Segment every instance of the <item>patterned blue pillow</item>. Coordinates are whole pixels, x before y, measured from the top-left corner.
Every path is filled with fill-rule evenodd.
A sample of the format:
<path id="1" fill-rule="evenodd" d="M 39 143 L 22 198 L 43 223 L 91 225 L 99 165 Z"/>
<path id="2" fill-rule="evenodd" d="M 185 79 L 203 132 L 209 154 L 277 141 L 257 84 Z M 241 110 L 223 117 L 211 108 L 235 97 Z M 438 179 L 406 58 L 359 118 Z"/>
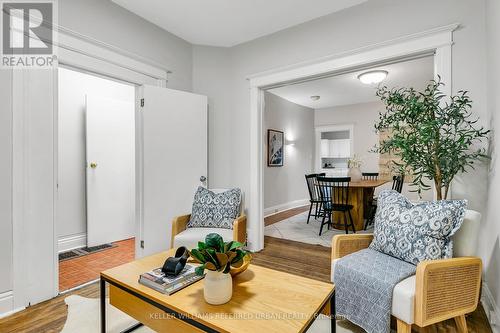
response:
<path id="1" fill-rule="evenodd" d="M 205 188 L 200 186 L 195 194 L 194 198 L 190 220 L 187 225 L 188 228 L 199 227 L 220 228 L 233 229 L 233 223 L 240 213 L 241 195 L 241 190 L 238 188 L 233 189 L 220 193 L 215 193 Z"/>
<path id="2" fill-rule="evenodd" d="M 414 204 L 401 194 L 393 190 L 387 190 L 380 193 L 378 197 L 377 209 L 375 217 L 374 238 L 371 244 L 370 248 L 392 256 L 416 265 L 423 260 L 430 260 L 451 258 L 453 253 L 452 237 L 460 227 L 463 221 L 467 204 L 467 200 L 444 200 Z"/>

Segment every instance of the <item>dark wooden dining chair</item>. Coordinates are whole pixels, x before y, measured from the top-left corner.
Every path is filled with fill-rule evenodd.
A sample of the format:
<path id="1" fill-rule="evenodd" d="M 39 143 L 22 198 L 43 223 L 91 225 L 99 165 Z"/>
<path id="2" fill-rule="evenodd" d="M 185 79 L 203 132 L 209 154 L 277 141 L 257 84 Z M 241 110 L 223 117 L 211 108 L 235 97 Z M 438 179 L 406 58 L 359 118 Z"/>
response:
<path id="1" fill-rule="evenodd" d="M 368 199 L 368 201 L 367 205 L 368 209 L 366 216 L 365 214 L 366 219 L 365 221 L 364 230 L 367 230 L 368 225 L 372 223 L 376 210 L 377 206 L 376 205 L 376 198 L 372 196 Z M 379 173 L 377 172 L 363 172 L 362 175 L 362 179 L 365 180 L 378 180 L 379 178 Z"/>
<path id="2" fill-rule="evenodd" d="M 307 221 L 308 224 L 311 216 L 315 217 L 321 217 L 321 205 L 322 201 L 317 188 L 315 185 L 316 179 L 318 177 L 323 177 L 327 174 L 323 173 L 316 174 L 306 174 L 305 177 L 307 185 L 310 198 L 310 206 Z M 312 213 L 314 207 L 314 215 Z"/>
<path id="3" fill-rule="evenodd" d="M 356 232 L 353 219 L 351 213 L 353 206 L 349 204 L 349 184 L 352 178 L 348 177 L 317 177 L 316 184 L 322 203 L 323 214 L 319 234 L 321 236 L 323 228 L 326 223 L 329 229 L 332 225 L 332 214 L 335 212 L 340 212 L 343 216 L 343 224 L 346 235 L 349 231 L 349 227 L 351 227 L 354 234 Z"/>
<path id="4" fill-rule="evenodd" d="M 397 176 L 393 176 L 393 182 L 392 189 L 395 190 L 401 194 L 404 182 L 405 175 L 395 175 Z"/>
<path id="5" fill-rule="evenodd" d="M 369 225 L 373 224 L 376 211 L 377 207 L 377 202 L 376 198 L 374 198 L 370 207 L 370 216 L 365 222 L 364 230 L 366 230 Z M 392 189 L 400 193 L 402 192 L 402 190 L 404 182 L 404 175 L 395 175 L 397 176 L 393 176 L 393 180 Z"/>
<path id="6" fill-rule="evenodd" d="M 365 180 L 378 180 L 379 176 L 379 173 L 377 172 L 363 172 L 362 175 L 362 179 Z"/>

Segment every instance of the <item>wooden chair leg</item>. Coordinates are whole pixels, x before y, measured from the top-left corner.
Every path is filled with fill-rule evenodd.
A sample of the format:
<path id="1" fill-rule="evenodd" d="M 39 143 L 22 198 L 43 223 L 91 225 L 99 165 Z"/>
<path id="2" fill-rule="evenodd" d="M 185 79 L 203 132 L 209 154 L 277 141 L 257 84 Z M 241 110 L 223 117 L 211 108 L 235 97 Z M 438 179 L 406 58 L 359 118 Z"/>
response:
<path id="1" fill-rule="evenodd" d="M 465 315 L 462 315 L 454 318 L 457 327 L 457 331 L 460 333 L 467 333 L 468 331 Z"/>
<path id="2" fill-rule="evenodd" d="M 411 333 L 411 324 L 407 324 L 407 323 L 399 319 L 397 319 L 397 333 Z"/>

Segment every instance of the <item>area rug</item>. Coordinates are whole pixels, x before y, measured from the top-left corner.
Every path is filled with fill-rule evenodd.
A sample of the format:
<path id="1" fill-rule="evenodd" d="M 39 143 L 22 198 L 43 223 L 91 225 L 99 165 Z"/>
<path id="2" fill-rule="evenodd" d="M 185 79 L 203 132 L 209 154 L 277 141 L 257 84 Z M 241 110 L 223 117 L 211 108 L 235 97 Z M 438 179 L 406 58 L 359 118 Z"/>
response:
<path id="1" fill-rule="evenodd" d="M 99 299 L 82 297 L 77 295 L 66 296 L 65 302 L 68 306 L 68 314 L 66 322 L 61 333 L 77 333 L 100 332 Z M 110 306 L 108 300 L 106 309 L 107 321 L 107 332 L 116 333 L 120 332 L 136 323 L 135 320 L 112 306 Z M 319 316 L 313 323 L 307 333 L 330 333 L 330 322 L 328 318 L 324 316 Z M 345 321 L 337 321 L 337 333 L 362 333 L 364 331 L 355 325 Z M 133 332 L 142 333 L 149 333 L 154 331 L 146 327 L 141 327 Z"/>
<path id="2" fill-rule="evenodd" d="M 321 219 L 316 220 L 312 216 L 308 225 L 307 220 L 308 212 L 304 212 L 265 227 L 265 235 L 271 237 L 287 239 L 304 243 L 313 244 L 317 244 L 328 247 L 331 247 L 331 240 L 335 234 L 345 234 L 345 230 L 330 229 L 329 231 L 326 225 L 323 228 L 322 236 L 319 236 L 319 232 L 321 224 Z M 374 231 L 369 229 L 366 231 L 363 230 L 355 232 L 359 233 L 370 233 Z"/>
<path id="3" fill-rule="evenodd" d="M 72 295 L 65 298 L 65 302 L 68 307 L 68 313 L 66 322 L 61 333 L 79 333 L 100 332 L 100 312 L 99 299 L 93 298 L 87 298 L 76 295 Z M 112 306 L 109 305 L 109 300 L 107 300 L 106 312 L 107 320 L 107 332 L 114 333 L 118 333 L 135 324 L 137 321 Z M 142 333 L 155 332 L 146 327 L 141 327 L 133 332 Z"/>

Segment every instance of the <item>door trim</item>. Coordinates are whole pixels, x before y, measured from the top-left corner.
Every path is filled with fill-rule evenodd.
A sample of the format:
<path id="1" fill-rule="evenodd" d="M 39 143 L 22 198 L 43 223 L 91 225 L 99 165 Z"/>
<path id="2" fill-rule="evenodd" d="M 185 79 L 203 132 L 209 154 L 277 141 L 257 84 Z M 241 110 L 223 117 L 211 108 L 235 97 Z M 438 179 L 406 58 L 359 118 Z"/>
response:
<path id="1" fill-rule="evenodd" d="M 315 126 L 315 151 L 314 155 L 315 163 L 315 171 L 319 173 L 322 169 L 321 162 L 321 135 L 323 132 L 340 131 L 349 131 L 350 139 L 350 148 L 351 156 L 355 155 L 354 154 L 354 129 L 355 123 L 348 123 L 344 124 L 328 125 Z"/>
<path id="2" fill-rule="evenodd" d="M 264 90 L 274 87 L 299 81 L 309 80 L 324 76 L 331 75 L 348 70 L 378 63 L 401 59 L 428 53 L 434 53 L 434 76 L 439 75 L 446 85 L 443 89 L 445 94 L 451 95 L 452 89 L 452 55 L 453 33 L 460 25 L 456 23 L 417 33 L 337 54 L 301 63 L 251 75 L 247 77 L 250 87 L 250 187 L 248 211 L 248 248 L 252 251 L 261 251 L 264 247 L 263 181 L 262 176 L 264 171 L 263 158 L 264 154 L 263 135 L 263 122 L 262 118 L 264 106 L 263 101 Z"/>
<path id="3" fill-rule="evenodd" d="M 50 152 L 39 152 L 52 155 L 53 171 L 53 197 L 42 196 L 38 193 L 34 192 L 29 193 L 30 197 L 45 202 L 47 206 L 52 207 L 54 213 L 51 223 L 45 227 L 53 231 L 53 260 L 46 265 L 55 267 L 52 282 L 52 295 L 56 297 L 59 292 L 58 281 L 58 247 L 56 215 L 57 209 L 58 158 L 57 154 L 58 146 L 58 92 L 57 73 L 58 63 L 63 64 L 115 79 L 139 85 L 146 83 L 166 88 L 168 75 L 172 72 L 151 60 L 59 26 L 59 40 L 54 42 L 54 46 L 59 47 L 59 53 L 53 69 L 54 81 L 53 95 L 47 97 L 53 99 L 53 126 L 52 135 L 53 145 Z M 35 221 L 26 213 L 30 208 L 27 198 L 28 184 L 36 184 L 40 181 L 30 177 L 27 171 L 38 166 L 33 164 L 28 155 L 31 149 L 27 124 L 31 112 L 37 112 L 25 107 L 29 102 L 29 98 L 23 93 L 30 79 L 21 71 L 13 70 L 12 85 L 12 112 L 15 117 L 13 121 L 13 168 L 12 175 L 13 179 L 12 190 L 13 203 L 12 210 L 13 236 L 13 309 L 20 310 L 32 302 L 29 293 L 29 287 L 24 278 L 30 265 L 30 258 L 23 248 L 24 234 Z"/>

